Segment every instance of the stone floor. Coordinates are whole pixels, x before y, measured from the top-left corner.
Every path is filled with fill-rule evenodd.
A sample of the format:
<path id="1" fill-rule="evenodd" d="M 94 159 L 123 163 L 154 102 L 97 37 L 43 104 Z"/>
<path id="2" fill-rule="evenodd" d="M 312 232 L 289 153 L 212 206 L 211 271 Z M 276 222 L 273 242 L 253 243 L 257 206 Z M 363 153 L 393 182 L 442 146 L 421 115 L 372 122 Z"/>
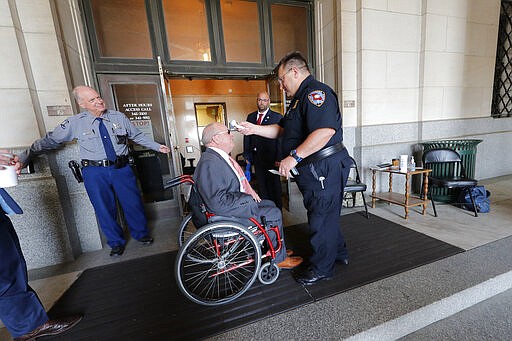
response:
<path id="1" fill-rule="evenodd" d="M 369 212 L 407 227 L 467 250 L 476 249 L 487 244 L 512 236 L 512 175 L 480 181 L 491 191 L 491 212 L 475 218 L 472 213 L 447 204 L 437 204 L 438 217 L 434 217 L 431 205 L 429 205 L 425 216 L 418 207 L 411 210 L 408 221 L 404 219 L 404 208 L 377 202 L 376 208 L 369 208 Z M 176 238 L 179 219 L 164 220 L 152 226 L 155 243 L 148 247 L 141 246 L 137 242 L 129 241 L 124 256 L 116 258 L 109 257 L 109 248 L 83 254 L 76 261 L 55 266 L 29 271 L 30 283 L 38 293 L 47 309 L 62 295 L 84 269 L 177 249 Z M 291 191 L 290 211 L 284 210 L 282 215 L 286 226 L 307 221 L 299 192 L 293 182 L 290 187 Z M 250 325 L 214 338 L 219 339 L 261 338 L 265 334 L 257 335 Z M 350 332 L 346 335 L 331 324 L 330 318 L 316 323 L 325 328 L 329 328 L 333 331 L 327 338 L 338 339 L 354 334 Z M 313 304 L 305 314 L 310 317 L 312 312 L 320 308 L 329 313 L 330 304 L 336 302 L 336 298 Z M 377 301 L 387 294 L 385 289 L 377 283 L 367 286 L 374 287 L 372 294 Z M 289 317 L 295 318 L 303 309 L 279 315 L 280 320 L 286 321 Z M 11 339 L 4 328 L 0 328 L 0 341 Z M 363 209 L 362 207 L 342 209 L 344 214 Z M 378 324 L 379 320 L 386 321 L 394 317 L 379 316 L 374 324 Z M 303 334 L 297 334 L 296 339 L 309 339 Z M 359 326 L 357 331 L 365 330 L 365 326 Z M 254 329 L 265 321 L 254 324 Z M 347 294 L 341 296 L 345 302 Z M 362 316 L 366 312 L 358 311 Z M 361 303 L 361 310 L 365 310 Z M 337 309 L 332 307 L 333 313 Z"/>

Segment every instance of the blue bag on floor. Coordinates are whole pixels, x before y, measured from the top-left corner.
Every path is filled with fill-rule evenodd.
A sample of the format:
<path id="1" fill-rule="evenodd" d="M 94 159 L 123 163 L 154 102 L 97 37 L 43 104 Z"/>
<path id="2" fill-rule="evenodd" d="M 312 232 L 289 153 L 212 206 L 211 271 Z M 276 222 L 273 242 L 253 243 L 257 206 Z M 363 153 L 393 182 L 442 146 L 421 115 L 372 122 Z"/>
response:
<path id="1" fill-rule="evenodd" d="M 477 212 L 482 213 L 486 213 L 490 212 L 490 200 L 489 198 L 491 194 L 488 190 L 486 190 L 484 186 L 477 186 L 470 189 L 472 193 L 475 203 L 477 210 Z M 467 210 L 474 211 L 470 196 L 468 191 L 461 191 L 460 197 L 458 201 L 461 203 L 462 208 Z"/>

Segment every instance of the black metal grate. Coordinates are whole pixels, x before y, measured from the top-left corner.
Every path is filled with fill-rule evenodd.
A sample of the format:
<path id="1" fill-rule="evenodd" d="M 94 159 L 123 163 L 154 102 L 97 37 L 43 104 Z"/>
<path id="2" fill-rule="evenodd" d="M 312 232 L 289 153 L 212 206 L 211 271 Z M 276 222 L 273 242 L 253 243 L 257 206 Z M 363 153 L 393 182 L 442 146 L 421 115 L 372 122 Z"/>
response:
<path id="1" fill-rule="evenodd" d="M 498 118 L 503 117 L 512 117 L 512 28 L 512 2 L 509 0 L 501 0 L 501 6 L 496 56 L 495 72 L 494 81 L 492 107 L 492 117 Z"/>

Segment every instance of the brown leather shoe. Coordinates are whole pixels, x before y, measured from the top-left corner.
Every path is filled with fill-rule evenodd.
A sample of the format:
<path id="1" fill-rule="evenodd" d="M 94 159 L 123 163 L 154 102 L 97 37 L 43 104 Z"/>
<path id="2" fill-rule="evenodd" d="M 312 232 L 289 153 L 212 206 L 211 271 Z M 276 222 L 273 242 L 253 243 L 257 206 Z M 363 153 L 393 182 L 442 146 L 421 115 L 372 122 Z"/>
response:
<path id="1" fill-rule="evenodd" d="M 303 258 L 298 256 L 288 256 L 281 262 L 276 265 L 281 269 L 290 269 L 294 268 L 299 265 L 303 262 Z"/>
<path id="2" fill-rule="evenodd" d="M 290 249 L 287 249 L 286 251 L 286 255 L 289 256 L 293 255 L 294 253 L 294 251 Z"/>
<path id="3" fill-rule="evenodd" d="M 45 323 L 31 332 L 20 337 L 14 338 L 14 341 L 30 341 L 35 340 L 39 337 L 53 335 L 57 335 L 62 333 L 68 330 L 74 326 L 79 323 L 83 316 L 74 316 L 60 319 L 50 320 Z"/>

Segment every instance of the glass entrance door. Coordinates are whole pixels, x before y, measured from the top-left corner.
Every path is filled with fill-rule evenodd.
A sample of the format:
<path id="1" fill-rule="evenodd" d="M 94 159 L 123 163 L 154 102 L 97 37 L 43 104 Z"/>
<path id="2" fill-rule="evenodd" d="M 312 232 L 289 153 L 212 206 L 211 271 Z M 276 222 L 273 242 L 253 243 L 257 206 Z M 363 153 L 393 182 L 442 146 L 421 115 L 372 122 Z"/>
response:
<path id="1" fill-rule="evenodd" d="M 161 82 L 159 76 L 141 75 L 99 75 L 100 90 L 107 107 L 124 113 L 138 129 L 145 133 L 149 138 L 160 144 L 165 144 L 173 150 L 172 142 L 169 137 L 168 115 L 166 111 L 166 99 L 162 89 Z M 164 190 L 165 182 L 176 175 L 173 154 L 163 154 L 135 144 L 130 144 L 130 154 L 134 159 L 134 166 L 146 211 L 149 220 L 179 216 L 179 205 L 175 191 L 171 189 Z"/>

